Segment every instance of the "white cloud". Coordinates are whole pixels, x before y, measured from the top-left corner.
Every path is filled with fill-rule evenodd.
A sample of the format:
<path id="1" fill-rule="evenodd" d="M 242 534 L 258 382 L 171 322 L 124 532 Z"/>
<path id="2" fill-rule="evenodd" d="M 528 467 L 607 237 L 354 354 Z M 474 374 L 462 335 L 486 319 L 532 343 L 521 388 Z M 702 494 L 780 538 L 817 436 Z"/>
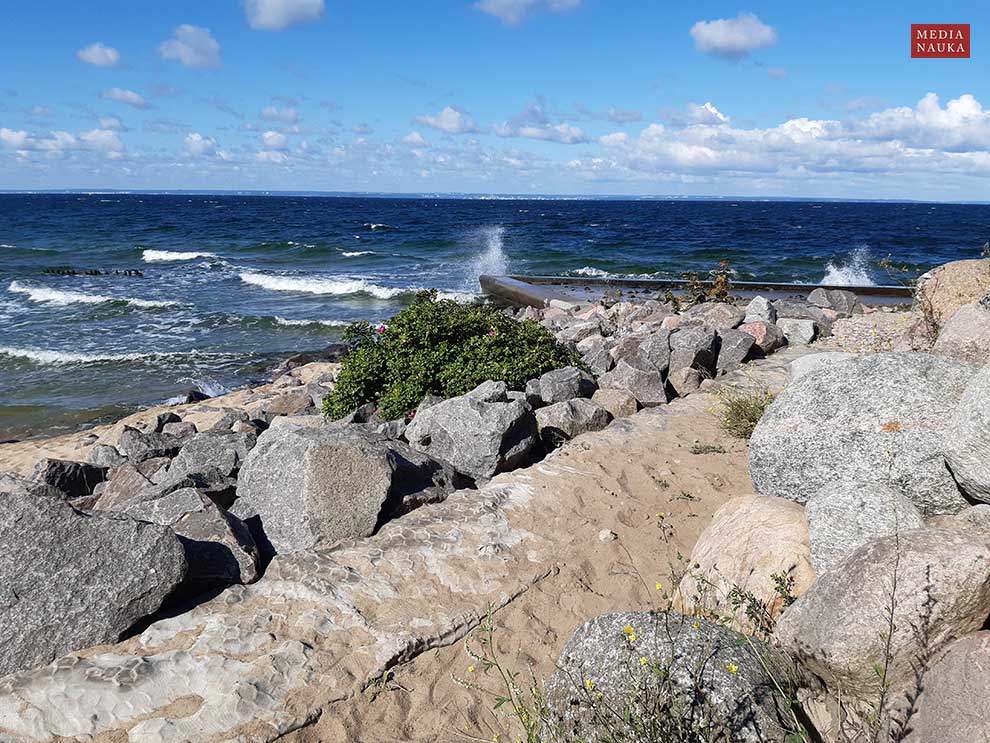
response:
<path id="1" fill-rule="evenodd" d="M 692 26 L 690 33 L 695 41 L 696 48 L 703 52 L 735 60 L 741 59 L 753 50 L 771 45 L 777 41 L 777 35 L 774 28 L 765 24 L 756 16 L 750 13 L 739 13 L 735 19 L 720 19 L 709 21 L 699 21 Z"/>
<path id="2" fill-rule="evenodd" d="M 108 152 L 120 152 L 124 150 L 124 146 L 116 132 L 107 130 L 95 129 L 79 135 L 79 139 L 91 148 L 97 150 Z"/>
<path id="3" fill-rule="evenodd" d="M 639 111 L 619 108 L 614 106 L 609 108 L 606 115 L 609 120 L 615 123 L 628 123 L 641 121 L 643 117 Z"/>
<path id="4" fill-rule="evenodd" d="M 82 133 L 77 136 L 65 131 L 54 131 L 45 136 L 34 136 L 25 131 L 18 131 L 2 128 L 0 132 L 0 142 L 7 146 L 20 152 L 37 152 L 54 154 L 80 150 L 90 150 L 100 152 L 111 157 L 119 157 L 125 148 L 115 131 L 96 129 Z"/>
<path id="5" fill-rule="evenodd" d="M 292 124 L 297 123 L 300 117 L 298 111 L 295 107 L 289 106 L 280 108 L 273 105 L 269 105 L 262 109 L 261 116 L 264 120 L 271 121 L 280 121 Z"/>
<path id="6" fill-rule="evenodd" d="M 266 131 L 261 135 L 262 145 L 269 150 L 284 150 L 287 146 L 287 139 L 285 135 L 279 132 L 273 131 Z"/>
<path id="7" fill-rule="evenodd" d="M 114 101 L 142 109 L 147 107 L 147 103 L 141 95 L 133 91 L 115 87 L 101 93 L 101 97 L 105 99 Z"/>
<path id="8" fill-rule="evenodd" d="M 119 130 L 123 129 L 123 125 L 121 121 L 118 117 L 109 116 L 107 117 L 101 117 L 99 120 L 100 128 L 107 130 Z"/>
<path id="9" fill-rule="evenodd" d="M 507 122 L 495 127 L 495 133 L 501 137 L 519 137 L 537 140 L 550 141 L 566 144 L 575 144 L 587 142 L 587 137 L 582 129 L 567 123 L 553 124 L 529 124 L 517 125 Z"/>
<path id="10" fill-rule="evenodd" d="M 320 20 L 325 12 L 324 0 L 245 0 L 244 4 L 249 24 L 253 28 L 259 30 L 282 30 L 291 26 Z"/>
<path id="11" fill-rule="evenodd" d="M 100 42 L 96 42 L 77 51 L 76 56 L 80 61 L 97 67 L 106 68 L 116 67 L 119 63 L 120 57 L 119 51 L 114 48 L 106 46 Z"/>
<path id="12" fill-rule="evenodd" d="M 261 162 L 276 164 L 283 164 L 287 162 L 288 158 L 285 153 L 271 150 L 266 150 L 264 151 L 260 151 L 255 154 L 255 159 Z"/>
<path id="13" fill-rule="evenodd" d="M 413 131 L 406 135 L 402 140 L 402 142 L 413 147 L 430 147 L 428 142 L 418 131 Z"/>
<path id="14" fill-rule="evenodd" d="M 187 153 L 194 157 L 211 156 L 215 154 L 217 149 L 217 144 L 214 138 L 206 137 L 197 132 L 190 132 L 184 139 L 184 147 Z"/>
<path id="15" fill-rule="evenodd" d="M 524 19 L 526 15 L 536 10 L 546 9 L 552 12 L 562 12 L 574 9 L 581 5 L 582 0 L 481 0 L 474 6 L 483 12 L 497 17 L 508 25 L 515 25 Z"/>
<path id="16" fill-rule="evenodd" d="M 699 124 L 716 126 L 729 123 L 729 117 L 721 112 L 709 101 L 701 105 L 693 103 L 688 104 L 687 122 L 691 124 Z"/>
<path id="17" fill-rule="evenodd" d="M 416 121 L 424 125 L 452 134 L 459 134 L 477 132 L 478 128 L 471 116 L 465 112 L 451 106 L 447 106 L 437 114 L 418 117 Z"/>
<path id="18" fill-rule="evenodd" d="M 200 69 L 215 69 L 221 67 L 220 54 L 220 45 L 212 36 L 208 29 L 187 24 L 183 24 L 173 30 L 173 38 L 163 42 L 157 50 L 162 58 L 177 60 L 187 68 Z"/>

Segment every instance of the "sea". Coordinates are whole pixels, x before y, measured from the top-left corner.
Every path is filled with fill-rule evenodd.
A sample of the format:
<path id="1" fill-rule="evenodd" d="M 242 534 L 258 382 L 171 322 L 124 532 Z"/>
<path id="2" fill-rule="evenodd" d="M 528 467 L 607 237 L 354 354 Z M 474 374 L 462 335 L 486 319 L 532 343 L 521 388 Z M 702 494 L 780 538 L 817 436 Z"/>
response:
<path id="1" fill-rule="evenodd" d="M 408 304 L 417 291 L 430 287 L 457 301 L 471 301 L 479 295 L 479 275 L 508 273 L 675 278 L 688 271 L 704 274 L 725 259 L 738 279 L 863 285 L 900 283 L 949 260 L 977 257 L 990 237 L 990 205 L 760 200 L 485 198 L 232 194 L 0 193 L 0 440 L 50 435 L 113 420 L 146 405 L 169 401 L 194 388 L 213 395 L 263 380 L 290 354 L 326 347 L 354 320 L 383 321 Z"/>

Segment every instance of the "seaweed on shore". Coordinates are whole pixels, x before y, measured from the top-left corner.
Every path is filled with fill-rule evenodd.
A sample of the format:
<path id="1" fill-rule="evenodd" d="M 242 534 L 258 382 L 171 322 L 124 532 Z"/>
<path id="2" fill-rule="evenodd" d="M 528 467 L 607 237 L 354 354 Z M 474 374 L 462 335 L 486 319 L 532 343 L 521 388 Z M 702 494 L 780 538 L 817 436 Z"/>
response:
<path id="1" fill-rule="evenodd" d="M 79 269 L 69 266 L 56 266 L 42 268 L 42 273 L 50 275 L 65 276 L 116 276 L 143 277 L 143 271 L 136 269 L 119 269 L 111 270 L 89 269 Z"/>

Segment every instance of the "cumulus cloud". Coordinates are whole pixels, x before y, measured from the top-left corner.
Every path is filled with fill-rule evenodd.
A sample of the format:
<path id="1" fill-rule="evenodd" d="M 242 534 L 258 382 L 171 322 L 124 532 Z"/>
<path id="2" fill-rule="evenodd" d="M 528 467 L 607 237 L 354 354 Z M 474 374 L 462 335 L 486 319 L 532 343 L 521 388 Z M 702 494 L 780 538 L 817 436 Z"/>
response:
<path id="1" fill-rule="evenodd" d="M 120 59 L 120 54 L 115 48 L 107 46 L 100 42 L 95 42 L 77 51 L 75 56 L 82 62 L 101 68 L 112 68 L 118 66 Z"/>
<path id="2" fill-rule="evenodd" d="M 689 103 L 687 109 L 687 115 L 686 119 L 688 124 L 698 124 L 716 126 L 729 123 L 729 117 L 724 114 L 720 111 L 710 102 L 702 104 Z"/>
<path id="3" fill-rule="evenodd" d="M 273 150 L 263 150 L 265 151 L 260 151 L 255 154 L 255 159 L 260 162 L 274 164 L 283 164 L 287 162 L 288 158 L 286 154 L 282 152 Z"/>
<path id="4" fill-rule="evenodd" d="M 253 29 L 274 31 L 282 30 L 295 25 L 321 20 L 325 12 L 324 0 L 245 0 L 244 4 L 249 24 Z"/>
<path id="5" fill-rule="evenodd" d="M 582 0 L 480 0 L 474 6 L 485 13 L 495 16 L 508 25 L 515 25 L 522 21 L 531 12 L 544 9 L 557 13 L 575 9 L 581 5 Z"/>
<path id="6" fill-rule="evenodd" d="M 287 139 L 285 135 L 279 132 L 273 131 L 267 131 L 261 134 L 261 139 L 263 147 L 269 150 L 284 150 L 287 146 Z"/>
<path id="7" fill-rule="evenodd" d="M 587 137 L 582 129 L 568 123 L 531 125 L 533 124 L 516 125 L 506 122 L 495 127 L 495 134 L 501 137 L 517 137 L 568 144 L 575 144 L 587 142 Z"/>
<path id="8" fill-rule="evenodd" d="M 734 60 L 742 59 L 753 50 L 771 45 L 777 41 L 777 35 L 774 28 L 765 24 L 756 16 L 750 13 L 739 13 L 735 19 L 718 19 L 710 21 L 699 21 L 692 26 L 690 33 L 694 40 L 696 48 L 702 52 Z"/>
<path id="9" fill-rule="evenodd" d="M 21 153 L 36 152 L 54 154 L 80 150 L 89 150 L 99 152 L 113 158 L 120 156 L 124 149 L 123 143 L 115 132 L 106 130 L 96 129 L 81 133 L 77 136 L 65 131 L 53 131 L 46 135 L 38 136 L 22 131 L 0 128 L 0 140 L 4 145 Z"/>
<path id="10" fill-rule="evenodd" d="M 477 132 L 479 128 L 468 113 L 454 107 L 446 106 L 438 114 L 421 116 L 415 120 L 419 123 L 452 134 L 460 134 Z"/>
<path id="11" fill-rule="evenodd" d="M 220 45 L 212 36 L 208 29 L 187 24 L 174 28 L 173 38 L 162 43 L 158 49 L 160 56 L 164 59 L 177 60 L 185 67 L 195 69 L 216 69 L 221 66 L 220 55 Z"/>
<path id="12" fill-rule="evenodd" d="M 143 109 L 148 107 L 146 100 L 139 94 L 131 90 L 115 87 L 101 93 L 101 97 L 105 99 L 114 101 L 135 107 L 136 108 Z"/>
<path id="13" fill-rule="evenodd" d="M 107 130 L 122 130 L 123 126 L 122 121 L 117 117 L 109 116 L 107 117 L 101 117 L 99 120 L 100 128 Z"/>
<path id="14" fill-rule="evenodd" d="M 417 131 L 412 131 L 403 138 L 402 142 L 413 147 L 421 147 L 419 148 L 429 147 L 428 141 Z"/>
<path id="15" fill-rule="evenodd" d="M 217 149 L 217 144 L 214 138 L 204 136 L 197 132 L 191 132 L 186 135 L 183 142 L 186 153 L 194 157 L 210 156 L 215 154 Z"/>
<path id="16" fill-rule="evenodd" d="M 261 116 L 265 121 L 279 121 L 291 124 L 297 123 L 300 117 L 297 109 L 291 106 L 287 106 L 280 108 L 273 105 L 269 105 L 262 109 Z"/>

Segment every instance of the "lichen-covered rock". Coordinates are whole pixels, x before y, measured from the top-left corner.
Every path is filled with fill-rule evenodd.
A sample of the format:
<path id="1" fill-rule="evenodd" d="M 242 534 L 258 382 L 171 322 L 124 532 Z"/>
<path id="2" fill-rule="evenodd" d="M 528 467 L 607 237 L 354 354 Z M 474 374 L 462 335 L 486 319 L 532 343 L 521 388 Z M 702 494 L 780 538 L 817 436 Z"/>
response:
<path id="1" fill-rule="evenodd" d="M 417 414 L 406 430 L 406 437 L 411 447 L 436 460 L 447 464 L 456 471 L 475 479 L 489 479 L 497 473 L 510 470 L 523 465 L 528 459 L 537 439 L 536 423 L 532 413 L 522 401 L 508 399 L 505 383 L 486 382 L 468 394 L 442 401 Z"/>
<path id="2" fill-rule="evenodd" d="M 764 626 L 756 626 L 741 608 L 733 608 L 730 595 L 735 587 L 750 593 L 764 606 L 769 620 L 776 619 L 784 611 L 788 600 L 783 583 L 790 583 L 789 597 L 802 596 L 816 579 L 811 562 L 808 524 L 802 507 L 786 499 L 760 496 L 740 496 L 729 500 L 718 509 L 692 549 L 690 562 L 693 567 L 682 579 L 678 591 L 679 607 L 687 613 L 708 613 L 715 617 L 733 616 L 732 627 L 748 632 L 768 629 Z"/>
<path id="3" fill-rule="evenodd" d="M 832 568 L 861 546 L 874 539 L 923 527 L 925 523 L 921 513 L 906 497 L 883 484 L 837 481 L 826 485 L 807 502 L 806 513 L 810 537 L 812 565 L 819 574 Z"/>
<path id="4" fill-rule="evenodd" d="M 946 432 L 943 449 L 945 460 L 957 484 L 970 498 L 990 504 L 990 365 L 986 365 L 974 375 L 969 382 L 952 415 Z"/>
<path id="5" fill-rule="evenodd" d="M 896 687 L 911 681 L 914 662 L 925 647 L 933 653 L 951 641 L 981 628 L 990 613 L 990 534 L 949 529 L 924 528 L 874 540 L 859 548 L 830 570 L 819 576 L 808 592 L 784 612 L 774 633 L 785 649 L 797 657 L 826 682 L 830 690 L 865 698 L 877 692 L 881 681 L 874 668 L 884 663 L 891 617 L 894 627 L 889 643 L 891 661 L 887 680 Z"/>
<path id="6" fill-rule="evenodd" d="M 990 291 L 990 260 L 986 259 L 955 261 L 938 266 L 919 278 L 915 294 L 915 307 L 939 327 L 964 305 L 977 302 Z"/>
<path id="7" fill-rule="evenodd" d="M 129 518 L 82 514 L 63 501 L 31 495 L 10 494 L 3 498 L 3 517 L 0 521 L 0 652 L 0 676 L 47 664 L 60 655 L 77 649 L 116 641 L 139 620 L 155 612 L 186 575 L 187 565 L 183 548 L 172 530 Z"/>
<path id="8" fill-rule="evenodd" d="M 939 356 L 956 359 L 970 363 L 984 364 L 990 361 L 990 311 L 976 304 L 969 304 L 961 307 L 944 322 L 931 352 Z"/>
<path id="9" fill-rule="evenodd" d="M 956 512 L 967 505 L 942 460 L 943 440 L 955 407 L 975 369 L 969 366 L 916 353 L 896 354 L 870 354 L 832 364 L 792 382 L 767 409 L 750 439 L 750 473 L 757 491 L 805 503 L 822 485 L 839 480 L 884 483 L 906 497 L 926 515 Z"/>
<path id="10" fill-rule="evenodd" d="M 564 442 L 585 432 L 603 430 L 614 418 L 607 410 L 591 400 L 580 398 L 574 398 L 538 409 L 535 414 L 540 437 L 546 447 L 550 449 L 555 448 Z"/>
<path id="11" fill-rule="evenodd" d="M 597 384 L 588 373 L 575 367 L 566 367 L 550 371 L 535 380 L 530 380 L 526 388 L 526 396 L 536 408 L 541 405 L 551 405 L 576 398 L 586 398 L 591 396 L 597 388 Z"/>
<path id="12" fill-rule="evenodd" d="M 555 672 L 547 686 L 547 703 L 562 739 L 594 741 L 619 729 L 631 735 L 636 727 L 624 725 L 622 715 L 626 709 L 636 710 L 639 716 L 650 715 L 658 728 L 691 719 L 719 723 L 732 732 L 732 740 L 747 743 L 783 743 L 787 738 L 784 703 L 775 690 L 774 682 L 763 667 L 774 653 L 762 643 L 702 619 L 696 619 L 671 612 L 628 612 L 602 615 L 583 624 L 571 636 L 560 655 Z"/>

